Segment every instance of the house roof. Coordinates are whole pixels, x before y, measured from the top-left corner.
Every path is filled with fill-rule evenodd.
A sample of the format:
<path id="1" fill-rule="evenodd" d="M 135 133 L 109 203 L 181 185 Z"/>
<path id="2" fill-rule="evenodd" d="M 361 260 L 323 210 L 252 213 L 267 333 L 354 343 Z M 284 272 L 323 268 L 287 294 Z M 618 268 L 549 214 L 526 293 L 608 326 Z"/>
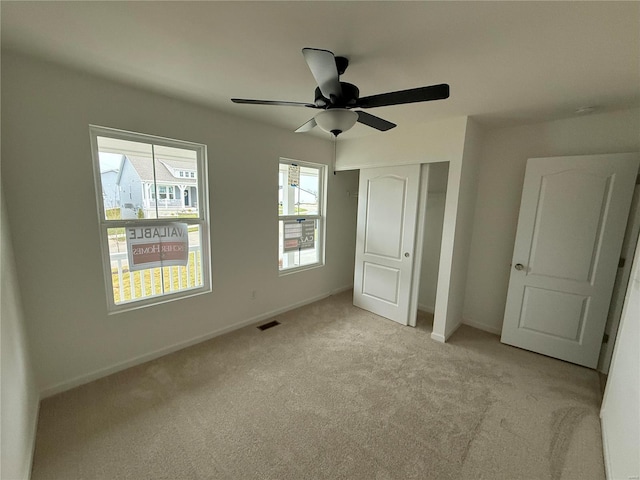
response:
<path id="1" fill-rule="evenodd" d="M 189 178 L 175 177 L 171 172 L 168 167 L 178 170 L 195 170 L 194 162 L 176 160 L 174 159 L 169 160 L 160 158 L 156 163 L 155 172 L 157 183 L 166 183 L 177 184 L 194 185 L 198 182 L 196 178 Z M 142 181 L 150 182 L 154 181 L 153 163 L 149 157 L 126 155 L 125 157 L 136 171 Z"/>

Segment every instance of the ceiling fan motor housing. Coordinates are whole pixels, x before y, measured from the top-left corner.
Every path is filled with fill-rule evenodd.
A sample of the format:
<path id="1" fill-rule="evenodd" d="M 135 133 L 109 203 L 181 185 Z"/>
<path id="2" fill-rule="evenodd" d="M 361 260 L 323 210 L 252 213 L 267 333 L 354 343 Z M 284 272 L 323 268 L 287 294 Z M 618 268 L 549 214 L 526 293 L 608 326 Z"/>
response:
<path id="1" fill-rule="evenodd" d="M 337 69 L 339 75 L 342 75 L 346 70 L 349 64 L 348 58 L 340 56 L 335 56 L 336 69 Z"/>
<path id="2" fill-rule="evenodd" d="M 333 97 L 329 99 L 323 96 L 319 88 L 315 88 L 314 102 L 317 107 L 324 108 L 347 108 L 355 106 L 356 103 L 359 97 L 359 90 L 355 85 L 344 82 L 340 82 L 342 93 L 341 97 Z"/>

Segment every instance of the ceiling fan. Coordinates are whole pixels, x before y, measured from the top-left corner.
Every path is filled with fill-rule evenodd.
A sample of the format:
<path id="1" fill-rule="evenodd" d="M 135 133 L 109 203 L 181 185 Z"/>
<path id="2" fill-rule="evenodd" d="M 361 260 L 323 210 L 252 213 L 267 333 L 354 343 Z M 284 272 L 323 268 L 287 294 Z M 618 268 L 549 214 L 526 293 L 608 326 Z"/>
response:
<path id="1" fill-rule="evenodd" d="M 314 103 L 231 98 L 232 102 L 242 104 L 286 106 L 298 106 L 323 110 L 300 127 L 294 132 L 298 133 L 309 131 L 316 126 L 336 136 L 354 126 L 358 122 L 381 131 L 388 131 L 397 125 L 361 110 L 351 110 L 356 108 L 363 109 L 444 99 L 449 98 L 449 84 L 443 84 L 421 87 L 359 98 L 359 90 L 355 85 L 340 81 L 339 78 L 348 66 L 348 58 L 335 55 L 327 50 L 311 48 L 303 48 L 302 53 L 318 85 L 315 90 Z"/>

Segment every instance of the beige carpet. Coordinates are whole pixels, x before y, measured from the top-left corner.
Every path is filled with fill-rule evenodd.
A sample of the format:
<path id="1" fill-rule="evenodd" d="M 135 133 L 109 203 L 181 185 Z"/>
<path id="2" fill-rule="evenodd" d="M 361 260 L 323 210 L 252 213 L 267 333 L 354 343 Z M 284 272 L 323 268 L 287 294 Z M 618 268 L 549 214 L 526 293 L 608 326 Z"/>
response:
<path id="1" fill-rule="evenodd" d="M 32 479 L 507 479 L 604 479 L 599 413 L 601 396 L 596 372 L 501 344 L 496 336 L 463 325 L 445 345 L 430 340 L 431 320 L 423 315 L 417 328 L 404 327 L 351 306 L 351 291 L 276 317 L 282 325 L 263 331 L 251 326 L 42 401 Z"/>

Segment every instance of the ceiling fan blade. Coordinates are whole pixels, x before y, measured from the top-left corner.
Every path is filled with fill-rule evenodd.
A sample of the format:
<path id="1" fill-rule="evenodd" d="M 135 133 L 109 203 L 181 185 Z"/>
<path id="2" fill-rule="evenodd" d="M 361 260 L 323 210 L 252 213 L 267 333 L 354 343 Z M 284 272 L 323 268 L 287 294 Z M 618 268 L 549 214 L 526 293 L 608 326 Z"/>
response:
<path id="1" fill-rule="evenodd" d="M 297 129 L 296 128 L 295 133 L 302 133 L 307 132 L 314 128 L 317 124 L 315 118 L 311 118 L 310 120 L 306 122 Z"/>
<path id="2" fill-rule="evenodd" d="M 264 100 L 244 99 L 232 98 L 231 101 L 235 103 L 242 104 L 264 105 L 287 106 L 302 106 L 312 108 L 319 108 L 315 106 L 317 105 L 301 102 L 278 101 Z"/>
<path id="3" fill-rule="evenodd" d="M 385 120 L 379 117 L 375 116 L 363 111 L 357 111 L 358 117 L 358 122 L 366 125 L 376 129 L 380 131 L 386 131 L 396 127 L 396 124 Z"/>
<path id="4" fill-rule="evenodd" d="M 327 50 L 308 48 L 303 48 L 302 53 L 314 77 L 321 92 L 324 97 L 333 101 L 333 98 L 340 98 L 342 95 L 342 88 L 339 81 L 339 74 L 337 69 L 335 57 L 333 53 Z"/>
<path id="5" fill-rule="evenodd" d="M 355 107 L 366 108 L 370 108 L 411 103 L 445 99 L 449 97 L 449 84 L 435 85 L 393 92 L 381 94 L 360 98 Z"/>

